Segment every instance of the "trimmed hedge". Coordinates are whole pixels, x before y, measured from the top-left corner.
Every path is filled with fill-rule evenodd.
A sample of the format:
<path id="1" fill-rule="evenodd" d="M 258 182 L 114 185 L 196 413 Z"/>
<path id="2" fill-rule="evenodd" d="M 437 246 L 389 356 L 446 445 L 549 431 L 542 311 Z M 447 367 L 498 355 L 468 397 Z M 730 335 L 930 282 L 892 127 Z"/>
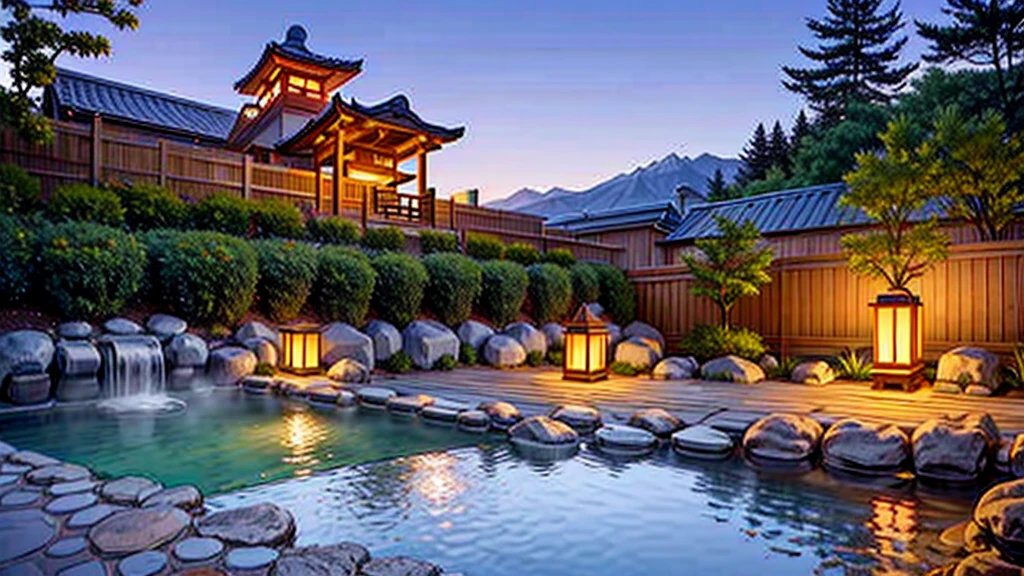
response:
<path id="1" fill-rule="evenodd" d="M 512 244 L 506 248 L 504 258 L 507 260 L 515 262 L 525 267 L 527 267 L 540 262 L 541 258 L 539 250 L 532 245 L 518 242 Z"/>
<path id="2" fill-rule="evenodd" d="M 368 228 L 365 232 L 362 239 L 362 243 L 367 249 L 384 252 L 399 252 L 405 249 L 405 234 L 400 228 L 393 226 L 387 226 L 378 228 Z"/>
<path id="3" fill-rule="evenodd" d="M 68 222 L 45 228 L 40 238 L 39 259 L 40 287 L 46 296 L 65 317 L 75 319 L 90 319 L 116 314 L 139 289 L 144 272 L 145 250 L 134 237 L 119 229 L 88 222 Z"/>
<path id="4" fill-rule="evenodd" d="M 41 185 L 39 179 L 32 176 L 22 168 L 11 164 L 0 164 L 0 214 L 29 214 L 36 211 L 42 206 Z"/>
<path id="5" fill-rule="evenodd" d="M 162 261 L 159 270 L 159 283 L 155 286 L 164 304 L 170 306 L 175 312 L 195 323 L 233 325 L 239 321 L 252 306 L 258 279 L 257 255 L 249 242 L 226 234 L 207 231 L 182 232 L 177 238 L 167 237 L 171 242 L 164 246 L 163 253 L 158 255 Z"/>
<path id="6" fill-rule="evenodd" d="M 543 254 L 541 258 L 542 262 L 555 264 L 567 269 L 572 267 L 578 262 L 571 250 L 564 248 L 557 248 L 548 251 Z"/>
<path id="7" fill-rule="evenodd" d="M 338 321 L 358 326 L 362 324 L 369 310 L 372 297 L 375 290 L 377 276 L 367 257 L 357 250 L 338 246 L 324 246 L 317 253 L 317 275 L 313 286 L 312 303 L 315 310 L 322 320 L 329 322 Z"/>
<path id="8" fill-rule="evenodd" d="M 487 234 L 475 233 L 471 232 L 466 235 L 466 243 L 465 250 L 466 254 L 475 259 L 484 261 L 489 260 L 499 260 L 503 258 L 505 254 L 505 245 L 496 237 Z"/>
<path id="9" fill-rule="evenodd" d="M 305 237 L 306 229 L 302 213 L 297 206 L 287 201 L 276 199 L 264 199 L 251 203 L 250 209 L 253 227 L 253 235 L 258 238 L 269 238 L 300 239 Z"/>
<path id="10" fill-rule="evenodd" d="M 429 230 L 425 230 L 419 233 L 421 252 L 424 255 L 446 252 L 459 252 L 459 248 L 458 237 L 453 233 Z"/>
<path id="11" fill-rule="evenodd" d="M 600 296 L 600 278 L 597 272 L 590 263 L 581 262 L 572 266 L 569 271 L 572 285 L 573 298 L 577 304 L 596 302 Z"/>
<path id="12" fill-rule="evenodd" d="M 159 186 L 143 183 L 130 186 L 116 186 L 111 189 L 117 195 L 124 210 L 124 220 L 129 229 L 136 231 L 143 231 L 164 228 L 176 228 L 184 226 L 187 222 L 189 208 L 188 204 L 173 192 Z"/>
<path id="13" fill-rule="evenodd" d="M 403 253 L 393 253 L 387 252 L 376 257 L 370 262 L 377 274 L 377 285 L 373 295 L 373 308 L 381 319 L 391 323 L 400 329 L 416 319 L 422 304 L 424 292 L 429 280 L 426 268 L 418 259 Z"/>
<path id="14" fill-rule="evenodd" d="M 726 355 L 736 355 L 757 363 L 767 350 L 760 335 L 753 331 L 743 327 L 733 327 L 727 330 L 718 325 L 697 324 L 680 344 L 680 348 L 683 353 L 694 356 L 698 361 L 703 362 Z"/>
<path id="15" fill-rule="evenodd" d="M 83 184 L 75 183 L 58 188 L 46 205 L 46 215 L 56 221 L 69 221 L 88 222 L 115 227 L 121 226 L 124 222 L 125 212 L 116 193 L 108 189 L 98 188 Z"/>
<path id="16" fill-rule="evenodd" d="M 437 253 L 425 257 L 422 262 L 427 271 L 429 279 L 426 291 L 426 304 L 443 324 L 454 327 L 465 321 L 470 317 L 474 303 L 480 295 L 482 278 L 480 265 L 473 260 L 460 254 L 448 253 Z"/>
<path id="17" fill-rule="evenodd" d="M 36 236 L 36 229 L 31 223 L 16 216 L 0 213 L 0 304 L 10 304 L 20 301 L 30 292 L 32 276 L 32 266 L 34 259 Z"/>
<path id="18" fill-rule="evenodd" d="M 600 293 L 598 300 L 607 314 L 615 323 L 623 326 L 635 320 L 635 290 L 622 270 L 610 264 L 602 263 L 591 264 L 597 273 L 599 279 Z"/>
<path id="19" fill-rule="evenodd" d="M 359 226 L 356 222 L 337 216 L 329 216 L 325 217 L 314 217 L 309 219 L 306 224 L 306 230 L 310 239 L 321 244 L 342 245 L 355 245 L 360 242 L 362 234 Z"/>
<path id="20" fill-rule="evenodd" d="M 282 240 L 263 240 L 252 243 L 257 255 L 259 278 L 257 286 L 257 295 L 259 308 L 267 317 L 276 322 L 285 322 L 295 319 L 308 298 L 317 274 L 317 251 L 306 243 Z"/>
<path id="21" fill-rule="evenodd" d="M 572 286 L 569 273 L 561 267 L 554 264 L 536 264 L 526 269 L 529 279 L 528 292 L 530 299 L 533 318 L 539 324 L 561 321 L 569 313 L 572 297 Z"/>
<path id="22" fill-rule="evenodd" d="M 524 268 L 517 263 L 499 260 L 491 260 L 482 264 L 482 288 L 479 300 L 481 313 L 497 327 L 502 327 L 516 320 L 523 305 L 529 283 L 529 278 Z"/>
<path id="23" fill-rule="evenodd" d="M 250 233 L 251 215 L 251 202 L 229 193 L 217 192 L 202 199 L 192 207 L 192 224 L 196 229 L 214 231 L 237 236 L 246 236 Z"/>

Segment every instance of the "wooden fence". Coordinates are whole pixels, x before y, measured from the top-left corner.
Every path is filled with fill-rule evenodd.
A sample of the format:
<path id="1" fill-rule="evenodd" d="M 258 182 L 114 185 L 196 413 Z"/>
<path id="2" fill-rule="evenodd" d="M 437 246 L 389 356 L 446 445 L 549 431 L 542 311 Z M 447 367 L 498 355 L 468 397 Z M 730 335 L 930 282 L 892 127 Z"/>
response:
<path id="1" fill-rule="evenodd" d="M 783 258 L 776 261 L 771 272 L 772 282 L 762 288 L 761 295 L 741 300 L 733 310 L 732 323 L 760 332 L 775 352 L 791 355 L 834 353 L 845 347 L 870 347 L 872 328 L 868 304 L 886 285 L 851 274 L 842 255 L 833 255 Z M 950 258 L 913 284 L 912 291 L 921 296 L 924 306 L 925 356 L 934 359 L 943 352 L 958 345 L 977 345 L 1001 354 L 1008 354 L 1016 343 L 1024 340 L 1024 240 L 965 244 L 952 246 Z M 678 343 L 696 324 L 719 322 L 719 310 L 706 298 L 695 297 L 690 290 L 692 279 L 683 265 L 629 271 L 629 275 L 637 290 L 638 318 L 659 328 L 672 344 Z"/>

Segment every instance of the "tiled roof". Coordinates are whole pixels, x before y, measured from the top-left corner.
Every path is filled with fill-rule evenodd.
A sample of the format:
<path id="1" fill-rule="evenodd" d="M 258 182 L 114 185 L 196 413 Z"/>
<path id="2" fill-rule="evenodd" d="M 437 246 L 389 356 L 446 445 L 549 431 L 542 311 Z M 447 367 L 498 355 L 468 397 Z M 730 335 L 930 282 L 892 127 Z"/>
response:
<path id="1" fill-rule="evenodd" d="M 603 231 L 649 225 L 665 232 L 674 231 L 683 219 L 674 202 L 661 202 L 600 211 L 567 214 L 551 218 L 544 223 L 547 228 L 556 228 L 575 233 Z"/>
<path id="2" fill-rule="evenodd" d="M 90 115 L 94 114 L 191 136 L 225 140 L 232 127 L 237 113 L 231 110 L 174 96 L 65 69 L 58 68 L 55 81 L 47 90 L 52 101 L 59 109 L 68 108 L 75 112 Z"/>
<path id="3" fill-rule="evenodd" d="M 363 59 L 352 60 L 325 56 L 310 51 L 305 44 L 307 37 L 306 29 L 296 25 L 289 28 L 284 42 L 271 41 L 267 44 L 259 61 L 242 78 L 235 82 L 234 87 L 237 90 L 248 83 L 262 68 L 266 60 L 275 54 L 296 61 L 332 70 L 348 72 L 357 72 L 362 69 Z"/>

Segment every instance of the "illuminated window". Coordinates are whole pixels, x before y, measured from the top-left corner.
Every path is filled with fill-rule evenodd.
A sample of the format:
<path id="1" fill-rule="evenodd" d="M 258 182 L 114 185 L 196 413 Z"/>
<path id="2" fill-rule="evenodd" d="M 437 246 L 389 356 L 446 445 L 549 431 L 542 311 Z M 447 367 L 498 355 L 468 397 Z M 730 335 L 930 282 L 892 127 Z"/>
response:
<path id="1" fill-rule="evenodd" d="M 306 81 L 306 88 L 311 91 L 320 92 L 320 83 L 315 80 L 310 79 Z"/>
<path id="2" fill-rule="evenodd" d="M 293 76 L 289 76 L 289 85 L 295 86 L 301 88 L 305 86 L 305 79 L 301 77 L 292 75 Z"/>

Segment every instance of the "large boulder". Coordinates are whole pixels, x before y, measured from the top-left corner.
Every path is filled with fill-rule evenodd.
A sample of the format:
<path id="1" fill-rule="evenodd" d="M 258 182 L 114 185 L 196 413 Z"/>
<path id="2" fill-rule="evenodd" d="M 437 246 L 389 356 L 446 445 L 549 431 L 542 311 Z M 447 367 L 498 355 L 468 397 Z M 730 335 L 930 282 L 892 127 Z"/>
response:
<path id="1" fill-rule="evenodd" d="M 957 387 L 965 391 L 970 387 L 981 387 L 984 391 L 993 392 L 999 387 L 1000 367 L 999 358 L 994 354 L 980 348 L 961 346 L 944 353 L 940 358 L 937 369 L 935 381 L 937 385 L 950 388 Z"/>
<path id="2" fill-rule="evenodd" d="M 92 376 L 72 377 L 61 377 L 57 380 L 55 396 L 58 401 L 63 402 L 78 402 L 96 399 L 100 396 L 100 385 L 97 375 Z"/>
<path id="3" fill-rule="evenodd" d="M 606 327 L 609 333 L 609 344 L 610 348 L 613 348 L 619 344 L 623 339 L 623 333 L 621 327 L 616 324 L 612 323 L 607 323 Z"/>
<path id="4" fill-rule="evenodd" d="M 370 336 L 345 323 L 336 322 L 328 325 L 323 329 L 321 336 L 321 364 L 330 366 L 345 358 L 356 360 L 372 371 L 375 359 L 373 341 Z"/>
<path id="5" fill-rule="evenodd" d="M 365 366 L 353 359 L 346 358 L 337 362 L 330 367 L 327 372 L 327 377 L 332 380 L 344 383 L 367 383 L 371 381 L 370 370 Z"/>
<path id="6" fill-rule="evenodd" d="M 566 424 L 544 416 L 533 416 L 515 424 L 508 431 L 510 441 L 517 447 L 530 449 L 543 448 L 570 448 L 574 452 L 579 440 L 579 434 Z"/>
<path id="7" fill-rule="evenodd" d="M 288 548 L 281 551 L 280 557 L 276 562 L 271 573 L 272 576 L 353 576 L 359 573 L 360 568 L 370 561 L 370 553 L 366 548 L 358 544 L 347 542 L 327 546 L 314 546 L 299 548 Z"/>
<path id="8" fill-rule="evenodd" d="M 810 417 L 790 414 L 772 414 L 755 422 L 745 433 L 743 439 L 743 446 L 748 455 L 758 458 L 771 460 L 794 461 L 803 460 L 812 456 L 817 449 L 823 432 L 821 425 Z"/>
<path id="9" fill-rule="evenodd" d="M 483 412 L 488 416 L 493 427 L 500 430 L 506 430 L 523 418 L 520 412 L 513 404 L 497 401 L 480 403 L 478 410 Z"/>
<path id="10" fill-rule="evenodd" d="M 380 320 L 371 320 L 364 328 L 364 332 L 372 341 L 375 362 L 380 362 L 388 360 L 396 353 L 402 349 L 402 336 L 398 329 L 393 325 L 387 322 Z"/>
<path id="11" fill-rule="evenodd" d="M 973 512 L 973 519 L 995 548 L 1017 563 L 1024 563 L 1024 480 L 1015 480 L 997 485 L 987 491 L 978 501 Z"/>
<path id="12" fill-rule="evenodd" d="M 649 431 L 631 426 L 616 424 L 610 424 L 601 427 L 595 433 L 596 444 L 601 450 L 616 455 L 634 455 L 645 454 L 654 450 L 658 445 L 658 438 Z"/>
<path id="13" fill-rule="evenodd" d="M 567 404 L 556 407 L 550 414 L 550 418 L 563 423 L 569 426 L 581 434 L 588 434 L 592 433 L 602 425 L 602 420 L 600 412 L 597 409 L 590 406 L 574 404 Z"/>
<path id="14" fill-rule="evenodd" d="M 218 386 L 231 386 L 237 384 L 243 377 L 253 374 L 257 363 L 257 358 L 253 352 L 245 348 L 226 346 L 212 351 L 209 355 L 209 374 L 214 384 Z"/>
<path id="15" fill-rule="evenodd" d="M 154 507 L 150 508 L 125 510 L 111 515 L 91 528 L 88 533 L 88 538 L 93 548 L 103 556 L 124 556 L 163 546 L 173 541 L 188 528 L 190 521 L 189 515 L 180 509 L 171 507 Z"/>
<path id="16" fill-rule="evenodd" d="M 359 573 L 360 576 L 441 576 L 442 569 L 432 564 L 421 560 L 401 556 L 397 557 L 379 558 L 370 560 L 364 565 Z"/>
<path id="17" fill-rule="evenodd" d="M 60 376 L 65 378 L 72 377 L 78 378 L 87 377 L 95 378 L 99 371 L 101 364 L 100 354 L 94 345 L 86 340 L 60 340 L 56 346 L 56 361 Z"/>
<path id="18" fill-rule="evenodd" d="M 502 368 L 509 367 L 515 367 L 524 363 L 526 359 L 526 352 L 520 343 L 511 337 L 501 334 L 496 334 L 489 338 L 483 348 L 483 355 L 485 360 L 489 365 Z"/>
<path id="19" fill-rule="evenodd" d="M 50 375 L 46 373 L 34 373 L 32 374 L 16 374 L 11 376 L 6 384 L 4 397 L 14 405 L 31 405 L 43 403 L 50 399 L 52 384 Z"/>
<path id="20" fill-rule="evenodd" d="M 820 361 L 809 361 L 798 364 L 792 373 L 791 378 L 792 382 L 814 385 L 824 385 L 836 380 L 835 370 L 826 362 Z"/>
<path id="21" fill-rule="evenodd" d="M 673 449 L 677 452 L 688 455 L 701 455 L 719 457 L 727 456 L 733 449 L 733 439 L 726 433 L 706 425 L 697 425 L 682 429 L 672 434 L 671 441 Z"/>
<path id="22" fill-rule="evenodd" d="M 927 479 L 956 482 L 967 482 L 976 480 L 987 468 L 998 444 L 1000 435 L 995 423 L 988 414 L 962 414 L 954 417 L 944 416 L 924 422 L 915 429 L 911 438 L 914 464 L 918 476 Z"/>
<path id="23" fill-rule="evenodd" d="M 70 340 L 83 340 L 91 338 L 93 331 L 93 327 L 88 322 L 80 321 L 68 321 L 58 325 L 56 331 L 58 338 Z"/>
<path id="24" fill-rule="evenodd" d="M 206 365 L 209 355 L 208 344 L 201 338 L 192 334 L 185 333 L 174 336 L 166 346 L 164 350 L 165 360 L 171 368 L 200 368 Z"/>
<path id="25" fill-rule="evenodd" d="M 43 332 L 31 330 L 21 330 L 0 334 L 0 382 L 4 381 L 9 374 L 38 374 L 46 371 L 53 359 L 55 351 L 55 347 L 53 341 L 49 335 Z"/>
<path id="26" fill-rule="evenodd" d="M 296 527 L 294 519 L 288 511 L 274 504 L 262 503 L 245 507 L 229 509 L 204 516 L 195 523 L 195 527 L 200 536 L 220 539 L 229 544 L 241 546 L 277 546 L 291 544 L 295 537 Z"/>
<path id="27" fill-rule="evenodd" d="M 633 336 L 619 343 L 615 348 L 613 359 L 617 362 L 622 362 L 641 369 L 648 369 L 657 364 L 660 358 L 660 349 L 657 342 L 650 339 Z"/>
<path id="28" fill-rule="evenodd" d="M 669 357 L 662 360 L 656 364 L 652 371 L 652 378 L 662 380 L 685 380 L 694 378 L 697 374 L 699 370 L 699 365 L 693 357 Z"/>
<path id="29" fill-rule="evenodd" d="M 665 438 L 669 436 L 681 428 L 683 424 L 680 420 L 663 409 L 659 408 L 652 408 L 648 409 L 642 409 L 633 413 L 628 421 L 629 425 L 646 430 L 657 436 Z"/>
<path id="30" fill-rule="evenodd" d="M 889 424 L 871 423 L 848 417 L 835 423 L 827 431 L 822 440 L 823 461 L 826 466 L 851 472 L 888 474 L 900 470 L 910 457 L 910 441 L 906 434 L 896 426 Z"/>
<path id="31" fill-rule="evenodd" d="M 558 323 L 550 322 L 541 327 L 541 331 L 544 335 L 546 339 L 548 349 L 560 350 L 564 348 L 565 338 L 565 328 Z"/>
<path id="32" fill-rule="evenodd" d="M 751 384 L 765 380 L 765 374 L 760 366 L 750 361 L 735 355 L 730 355 L 711 360 L 702 366 L 701 373 L 705 379 L 719 378 L 727 375 L 731 381 L 736 383 Z"/>
<path id="33" fill-rule="evenodd" d="M 403 349 L 410 357 L 415 365 L 422 369 L 431 369 L 438 360 L 445 355 L 449 355 L 457 359 L 459 355 L 460 342 L 457 336 L 449 329 L 439 322 L 421 320 L 410 323 L 403 332 Z"/>
<path id="34" fill-rule="evenodd" d="M 490 326 L 474 320 L 467 320 L 460 325 L 457 330 L 457 335 L 461 343 L 470 346 L 479 352 L 490 338 L 496 333 Z"/>
<path id="35" fill-rule="evenodd" d="M 185 333 L 188 327 L 186 321 L 177 317 L 165 314 L 154 314 L 146 321 L 146 329 L 164 343 L 177 335 Z"/>
<path id="36" fill-rule="evenodd" d="M 628 325 L 623 329 L 622 333 L 625 338 L 630 338 L 637 337 L 653 341 L 657 343 L 657 351 L 659 356 L 663 354 L 666 346 L 665 340 L 663 336 L 657 329 L 650 325 L 639 321 L 634 321 Z"/>
<path id="37" fill-rule="evenodd" d="M 279 359 L 278 348 L 271 342 L 263 338 L 251 338 L 241 343 L 242 346 L 253 352 L 257 359 L 257 364 L 268 364 L 272 366 L 277 366 Z"/>
<path id="38" fill-rule="evenodd" d="M 138 335 L 144 332 L 143 326 L 129 319 L 117 317 L 106 320 L 103 325 L 103 330 L 109 334 L 126 336 L 127 335 Z"/>
<path id="39" fill-rule="evenodd" d="M 234 336 L 235 342 L 243 342 L 252 338 L 263 338 L 271 342 L 280 349 L 281 342 L 280 333 L 276 328 L 272 328 L 258 321 L 251 321 L 243 324 L 238 328 Z"/>
<path id="40" fill-rule="evenodd" d="M 544 334 L 536 328 L 530 324 L 525 322 L 516 322 L 505 327 L 504 334 L 513 338 L 519 342 L 523 347 L 527 354 L 534 352 L 538 352 L 542 355 L 546 355 L 547 351 L 547 340 Z"/>

